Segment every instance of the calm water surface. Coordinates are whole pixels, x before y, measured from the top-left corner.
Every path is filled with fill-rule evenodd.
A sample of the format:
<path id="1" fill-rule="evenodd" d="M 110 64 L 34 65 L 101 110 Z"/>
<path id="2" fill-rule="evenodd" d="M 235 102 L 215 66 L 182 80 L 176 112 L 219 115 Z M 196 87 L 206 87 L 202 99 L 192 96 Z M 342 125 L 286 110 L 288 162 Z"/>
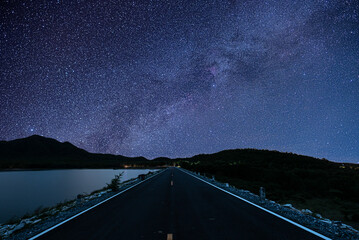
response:
<path id="1" fill-rule="evenodd" d="M 140 169 L 120 169 L 116 170 L 102 169 L 95 170 L 59 170 L 37 171 L 8 171 L 0 172 L 0 224 L 5 222 L 14 217 L 20 217 L 27 213 L 31 213 L 40 207 L 48 207 L 53 206 L 60 202 L 75 199 L 78 194 L 85 193 L 90 193 L 95 190 L 103 188 L 117 173 L 124 172 L 121 182 L 136 177 L 140 174 L 145 174 L 152 170 Z"/>

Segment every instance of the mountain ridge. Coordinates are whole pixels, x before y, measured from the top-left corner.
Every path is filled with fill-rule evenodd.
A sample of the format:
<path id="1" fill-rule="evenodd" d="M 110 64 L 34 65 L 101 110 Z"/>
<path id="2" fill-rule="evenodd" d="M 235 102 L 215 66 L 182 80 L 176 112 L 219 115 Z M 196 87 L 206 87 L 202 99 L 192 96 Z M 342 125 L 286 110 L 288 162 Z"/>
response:
<path id="1" fill-rule="evenodd" d="M 118 155 L 95 153 L 91 153 L 74 145 L 69 142 L 61 142 L 55 139 L 45 137 L 37 135 L 33 135 L 28 137 L 6 141 L 0 141 L 0 169 L 27 168 L 98 168 L 105 167 L 103 168 L 122 167 L 128 164 L 136 164 L 148 161 L 145 157 L 129 157 Z"/>
<path id="2" fill-rule="evenodd" d="M 185 165 L 191 162 L 196 162 L 200 161 L 203 164 L 220 167 L 222 166 L 235 165 L 239 162 L 245 163 L 250 161 L 251 165 L 255 166 L 270 167 L 274 165 L 291 168 L 302 167 L 307 166 L 313 168 L 320 168 L 337 167 L 341 164 L 346 166 L 353 165 L 349 163 L 340 163 L 332 162 L 326 159 L 320 159 L 293 153 L 281 152 L 273 150 L 251 149 L 231 149 L 209 154 L 200 154 L 185 158 L 177 158 L 159 157 L 152 160 L 149 160 L 144 157 L 128 157 L 120 155 L 97 153 L 91 153 L 74 145 L 69 142 L 61 142 L 55 139 L 45 137 L 37 135 L 33 135 L 28 137 L 6 141 L 0 141 L 0 169 L 29 168 L 107 168 L 136 167 L 154 167 L 172 165 Z"/>

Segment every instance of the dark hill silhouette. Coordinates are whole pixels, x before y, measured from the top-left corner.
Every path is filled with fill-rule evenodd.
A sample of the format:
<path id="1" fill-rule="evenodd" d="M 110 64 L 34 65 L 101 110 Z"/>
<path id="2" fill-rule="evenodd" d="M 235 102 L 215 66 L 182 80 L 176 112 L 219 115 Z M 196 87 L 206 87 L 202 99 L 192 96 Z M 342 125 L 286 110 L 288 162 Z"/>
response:
<path id="1" fill-rule="evenodd" d="M 151 164 L 148 160 L 142 157 L 131 158 L 119 155 L 103 154 L 91 153 L 79 148 L 68 142 L 62 143 L 54 139 L 34 135 L 29 137 L 10 141 L 0 141 L 0 169 L 29 168 L 117 168 L 124 167 L 124 165 L 147 165 L 147 163 Z"/>
<path id="2" fill-rule="evenodd" d="M 127 165 L 139 167 L 152 167 L 177 164 L 182 166 L 199 168 L 211 172 L 216 172 L 221 169 L 227 173 L 232 173 L 236 175 L 238 171 L 250 176 L 255 172 L 258 173 L 258 169 L 288 169 L 297 168 L 320 169 L 337 168 L 340 164 L 321 159 L 290 153 L 284 153 L 276 151 L 249 149 L 241 149 L 225 150 L 217 153 L 209 154 L 201 154 L 188 158 L 182 158 L 172 159 L 165 157 L 160 157 L 150 161 L 143 157 L 136 157 L 132 158 L 119 155 L 91 153 L 79 148 L 68 142 L 62 143 L 54 139 L 36 135 L 10 141 L 0 141 L 0 169 L 27 168 L 119 168 Z M 348 166 L 352 164 L 344 164 Z"/>
<path id="3" fill-rule="evenodd" d="M 200 161 L 202 164 L 210 166 L 228 166 L 229 163 L 233 166 L 238 165 L 240 162 L 242 166 L 244 164 L 249 164 L 255 167 L 260 167 L 264 168 L 268 167 L 293 168 L 299 167 L 300 168 L 329 168 L 333 167 L 336 168 L 341 164 L 339 163 L 332 162 L 326 159 L 320 159 L 308 156 L 300 155 L 293 153 L 282 152 L 270 150 L 248 149 L 232 149 L 230 150 L 226 150 L 211 154 L 202 154 L 196 155 L 190 158 L 179 158 L 175 160 L 180 161 L 187 161 L 196 162 Z"/>
<path id="4" fill-rule="evenodd" d="M 2 156 L 5 157 L 26 158 L 30 156 L 37 157 L 67 156 L 86 157 L 90 155 L 87 151 L 76 147 L 70 143 L 66 142 L 62 143 L 54 139 L 43 137 L 38 135 L 34 135 L 29 137 L 6 142 L 6 141 L 0 142 L 0 151 Z"/>

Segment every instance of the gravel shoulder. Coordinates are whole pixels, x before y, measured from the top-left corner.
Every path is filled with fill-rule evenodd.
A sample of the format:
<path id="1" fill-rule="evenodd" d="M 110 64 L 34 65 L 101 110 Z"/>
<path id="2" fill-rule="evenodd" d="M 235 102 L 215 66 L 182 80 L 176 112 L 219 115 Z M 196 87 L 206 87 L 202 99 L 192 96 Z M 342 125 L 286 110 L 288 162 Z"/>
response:
<path id="1" fill-rule="evenodd" d="M 314 213 L 308 209 L 304 209 L 300 210 L 296 209 L 290 204 L 284 204 L 282 205 L 273 201 L 266 199 L 261 199 L 259 195 L 254 194 L 249 191 L 235 188 L 227 183 L 222 183 L 215 180 L 191 171 L 185 169 L 181 169 L 187 172 L 231 193 L 266 209 L 302 225 L 334 240 L 359 240 L 359 231 L 348 225 L 342 223 L 338 221 L 333 221 L 329 219 L 323 218 L 318 214 Z"/>

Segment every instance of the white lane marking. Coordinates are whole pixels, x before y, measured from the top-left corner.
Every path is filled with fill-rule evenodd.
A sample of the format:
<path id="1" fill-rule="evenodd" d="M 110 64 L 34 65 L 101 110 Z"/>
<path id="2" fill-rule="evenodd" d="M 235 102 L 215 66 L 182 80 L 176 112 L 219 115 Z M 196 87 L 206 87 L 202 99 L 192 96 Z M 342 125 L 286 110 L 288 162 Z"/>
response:
<path id="1" fill-rule="evenodd" d="M 178 169 L 185 173 L 202 181 L 216 188 L 233 196 L 254 206 L 273 215 L 294 225 L 313 234 L 326 240 L 332 240 L 332 239 L 327 237 L 308 228 L 297 223 L 282 216 L 271 211 L 253 203 L 230 192 L 223 189 L 198 177 L 179 168 Z"/>
<path id="2" fill-rule="evenodd" d="M 171 186 L 173 186 L 173 180 L 171 180 Z"/>
<path id="3" fill-rule="evenodd" d="M 110 197 L 95 205 L 73 216 L 69 218 L 42 232 L 28 239 L 28 240 L 32 240 L 37 238 L 56 228 L 69 221 L 75 218 L 92 209 L 113 198 L 140 184 L 166 171 L 167 169 L 162 172 L 154 175 L 140 182 L 139 182 L 132 186 Z"/>

